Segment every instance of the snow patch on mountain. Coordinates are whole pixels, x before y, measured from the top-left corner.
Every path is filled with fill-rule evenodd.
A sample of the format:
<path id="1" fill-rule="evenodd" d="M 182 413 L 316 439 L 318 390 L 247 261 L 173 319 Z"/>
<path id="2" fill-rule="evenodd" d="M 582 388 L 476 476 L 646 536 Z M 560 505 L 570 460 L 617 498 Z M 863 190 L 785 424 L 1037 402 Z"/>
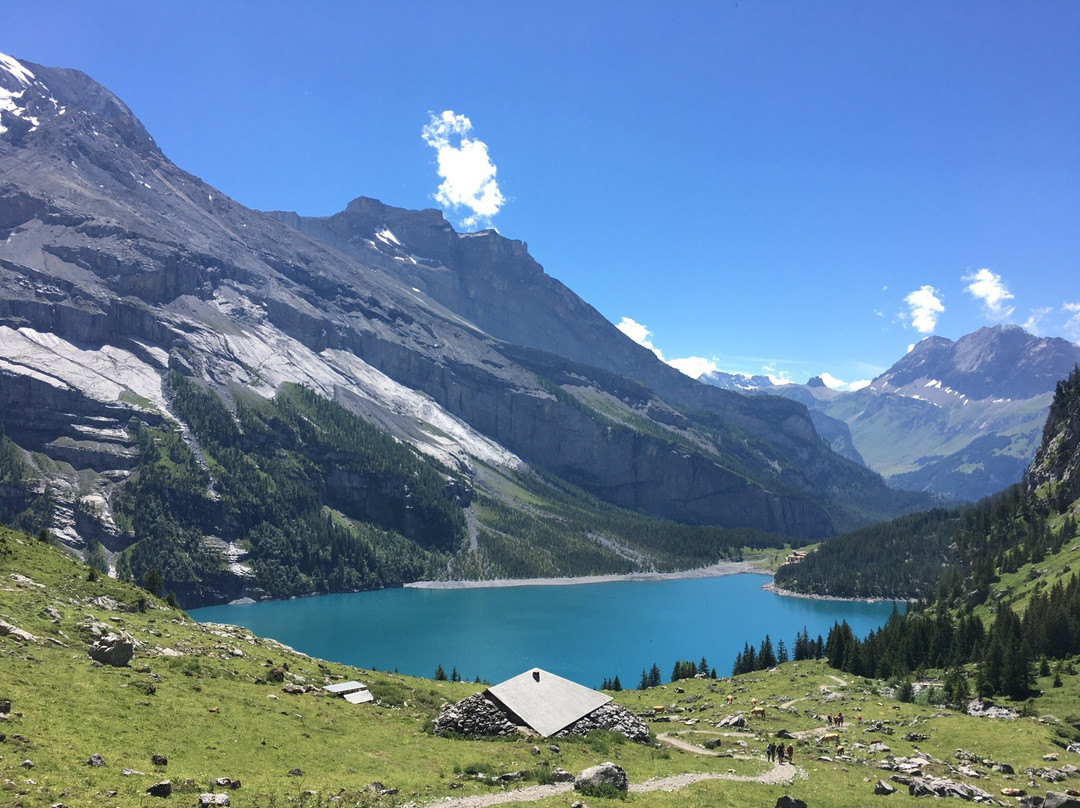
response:
<path id="1" fill-rule="evenodd" d="M 15 79 L 25 86 L 29 86 L 31 81 L 35 79 L 35 75 L 20 62 L 7 54 L 0 53 L 0 68 L 12 75 Z"/>

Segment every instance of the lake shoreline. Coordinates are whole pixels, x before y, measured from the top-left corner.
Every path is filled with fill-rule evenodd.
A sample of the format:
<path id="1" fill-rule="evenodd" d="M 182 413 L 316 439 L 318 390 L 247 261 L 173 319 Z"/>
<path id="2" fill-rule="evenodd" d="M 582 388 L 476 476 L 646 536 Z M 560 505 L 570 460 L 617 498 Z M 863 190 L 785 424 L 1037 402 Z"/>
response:
<path id="1" fill-rule="evenodd" d="M 645 572 L 573 577 L 441 581 L 435 580 L 405 583 L 403 588 L 443 590 L 532 586 L 566 586 L 629 581 L 652 581 L 709 578 L 748 573 L 755 574 L 771 575 L 772 571 L 759 563 L 748 561 L 728 561 L 694 569 L 671 572 Z"/>
<path id="2" fill-rule="evenodd" d="M 773 593 L 782 596 L 801 598 L 812 600 L 845 602 L 860 603 L 866 603 L 870 604 L 888 602 L 907 602 L 901 600 L 890 598 L 854 598 L 822 595 L 807 593 L 801 593 L 781 588 L 773 582 L 768 582 L 762 586 L 762 589 Z"/>

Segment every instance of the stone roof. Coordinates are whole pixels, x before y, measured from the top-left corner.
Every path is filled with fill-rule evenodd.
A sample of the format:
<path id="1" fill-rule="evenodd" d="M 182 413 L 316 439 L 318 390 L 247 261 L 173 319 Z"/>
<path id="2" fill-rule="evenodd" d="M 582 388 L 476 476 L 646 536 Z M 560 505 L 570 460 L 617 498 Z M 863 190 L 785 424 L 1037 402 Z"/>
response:
<path id="1" fill-rule="evenodd" d="M 486 692 L 533 730 L 545 737 L 554 734 L 577 721 L 610 701 L 611 697 L 546 671 L 537 668 L 521 674 L 489 688 Z"/>

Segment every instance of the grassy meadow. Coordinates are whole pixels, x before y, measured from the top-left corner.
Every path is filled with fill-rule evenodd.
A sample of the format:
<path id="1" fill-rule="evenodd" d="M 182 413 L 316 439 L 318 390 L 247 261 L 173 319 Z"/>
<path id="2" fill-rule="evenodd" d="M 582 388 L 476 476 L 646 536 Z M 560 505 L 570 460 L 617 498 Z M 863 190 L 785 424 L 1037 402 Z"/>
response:
<path id="1" fill-rule="evenodd" d="M 201 625 L 138 588 L 97 574 L 64 552 L 24 534 L 0 530 L 0 620 L 34 636 L 30 641 L 0 634 L 0 699 L 10 699 L 10 713 L 0 724 L 0 806 L 114 806 L 197 805 L 200 792 L 227 790 L 209 781 L 226 776 L 242 784 L 228 792 L 231 806 L 466 806 L 497 803 L 513 791 L 549 783 L 557 766 L 574 773 L 608 759 L 624 767 L 633 785 L 694 773 L 765 780 L 660 781 L 674 790 L 632 791 L 623 798 L 585 797 L 588 806 L 627 803 L 639 806 L 772 806 L 783 793 L 802 799 L 810 806 L 864 806 L 873 798 L 874 783 L 891 775 L 877 766 L 887 756 L 923 755 L 930 761 L 925 773 L 971 782 L 1009 804 L 1000 789 L 1017 786 L 1035 794 L 1080 786 L 1080 776 L 1055 785 L 1024 773 L 1025 768 L 1080 764 L 1080 756 L 1064 751 L 1080 719 L 1080 675 L 1062 671 L 1062 687 L 1052 687 L 1052 676 L 1037 680 L 1045 695 L 1015 707 L 1028 715 L 1012 720 L 976 718 L 927 704 L 898 702 L 883 682 L 849 678 L 818 661 L 785 663 L 774 670 L 714 681 L 696 679 L 613 695 L 619 703 L 651 720 L 654 744 L 633 744 L 609 732 L 578 739 L 470 740 L 432 736 L 429 724 L 442 704 L 473 694 L 480 685 L 426 680 L 317 661 L 239 628 Z M 98 666 L 86 655 L 89 644 L 103 631 L 127 631 L 139 644 L 130 666 Z M 777 773 L 764 759 L 764 746 L 781 729 L 796 736 L 794 764 Z M 377 702 L 358 706 L 320 692 L 322 685 L 351 679 L 367 683 Z M 1014 768 L 1012 776 L 975 763 L 977 779 L 955 773 L 957 748 Z M 829 729 L 825 716 L 842 710 L 848 722 L 840 732 L 844 753 L 814 740 Z M 725 716 L 750 711 L 752 698 L 765 708 L 765 718 L 749 718 L 745 731 L 716 727 Z M 581 795 L 565 791 L 536 799 L 536 806 L 567 806 Z M 150 797 L 146 788 L 165 779 L 173 785 L 171 798 Z M 903 805 L 919 802 L 900 787 L 888 804 Z M 507 772 L 522 772 L 522 779 L 500 784 L 492 779 Z M 106 766 L 87 765 L 91 754 L 101 755 Z M 883 742 L 890 751 L 870 751 L 873 742 Z M 168 765 L 154 765 L 152 755 L 165 755 Z M 1061 761 L 1045 763 L 1042 756 L 1055 753 Z"/>

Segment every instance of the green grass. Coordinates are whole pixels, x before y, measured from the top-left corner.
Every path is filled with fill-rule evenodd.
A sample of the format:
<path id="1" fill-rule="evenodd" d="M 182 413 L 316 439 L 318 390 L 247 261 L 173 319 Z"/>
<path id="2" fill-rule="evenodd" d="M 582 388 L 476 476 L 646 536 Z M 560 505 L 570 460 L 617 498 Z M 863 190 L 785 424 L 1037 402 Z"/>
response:
<path id="1" fill-rule="evenodd" d="M 102 576 L 90 581 L 90 569 L 62 551 L 21 534 L 0 530 L 0 618 L 36 635 L 40 642 L 28 644 L 0 636 L 0 697 L 12 700 L 12 714 L 0 724 L 0 804 L 90 806 L 193 805 L 212 777 L 239 778 L 243 787 L 230 793 L 232 806 L 425 806 L 456 796 L 483 794 L 546 782 L 555 766 L 575 772 L 609 759 L 626 768 L 632 783 L 690 772 L 757 776 L 768 769 L 761 750 L 778 729 L 801 732 L 824 727 L 823 714 L 841 709 L 849 719 L 843 735 L 853 762 L 818 761 L 822 750 L 798 741 L 794 760 L 808 775 L 785 786 L 714 779 L 671 792 L 631 793 L 625 803 L 639 807 L 772 805 L 785 792 L 816 806 L 864 806 L 872 795 L 873 782 L 888 774 L 875 768 L 878 757 L 855 745 L 883 739 L 897 756 L 917 749 L 950 764 L 958 747 L 1022 769 L 1043 764 L 1043 754 L 1062 751 L 1080 711 L 1080 674 L 1062 674 L 1063 687 L 1051 687 L 1052 676 L 1038 680 L 1045 693 L 1032 704 L 1033 715 L 1056 718 L 993 721 L 882 697 L 882 683 L 849 677 L 818 662 L 787 663 L 775 670 L 715 681 L 694 680 L 612 695 L 631 711 L 650 715 L 661 705 L 663 719 L 651 722 L 654 733 L 670 732 L 704 750 L 705 741 L 719 737 L 718 756 L 696 754 L 664 745 L 638 745 L 607 732 L 580 739 L 465 740 L 432 736 L 427 727 L 441 705 L 478 691 L 479 685 L 434 681 L 354 668 L 308 658 L 239 628 L 199 625 L 152 597 L 146 611 L 112 611 L 89 602 L 104 594 L 130 609 L 145 592 Z M 130 667 L 96 667 L 86 655 L 94 622 L 128 632 L 141 644 Z M 355 678 L 368 683 L 378 703 L 359 707 L 319 693 L 285 694 L 269 673 L 284 670 L 286 682 L 320 685 Z M 751 697 L 766 706 L 766 716 L 734 736 L 714 725 L 734 710 L 749 711 Z M 1026 776 L 990 773 L 975 784 L 993 793 L 1008 785 L 1026 786 Z M 523 782 L 500 787 L 468 773 L 495 774 L 526 771 Z M 178 791 L 166 803 L 145 795 L 146 787 L 167 778 Z M 895 727 L 892 736 L 864 733 L 856 715 Z M 564 807 L 577 797 L 563 793 L 534 804 Z M 589 806 L 618 805 L 624 801 L 602 796 L 585 798 Z M 364 788 L 376 781 L 399 792 L 381 796 Z M 931 736 L 916 745 L 901 737 L 914 730 Z M 899 792 L 889 804 L 915 805 L 917 801 Z M 96 769 L 84 763 L 95 752 L 108 764 Z M 166 754 L 168 767 L 153 766 L 152 754 Z M 1076 787 L 1078 779 L 1041 789 Z M 19 767 L 22 760 L 34 761 L 32 771 Z"/>

